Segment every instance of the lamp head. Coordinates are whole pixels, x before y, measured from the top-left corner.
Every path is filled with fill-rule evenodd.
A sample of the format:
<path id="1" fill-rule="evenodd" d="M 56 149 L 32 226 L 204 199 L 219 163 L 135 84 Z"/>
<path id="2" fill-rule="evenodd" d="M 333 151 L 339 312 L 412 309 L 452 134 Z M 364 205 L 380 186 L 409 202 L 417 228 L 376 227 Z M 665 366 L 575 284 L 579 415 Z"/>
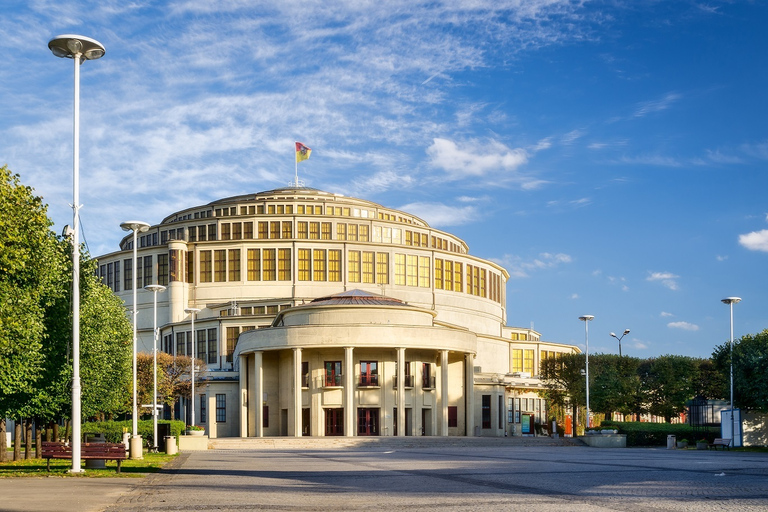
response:
<path id="1" fill-rule="evenodd" d="M 71 34 L 65 34 L 54 37 L 48 44 L 49 48 L 55 56 L 63 58 L 70 58 L 74 59 L 77 55 L 81 60 L 94 60 L 102 57 L 105 53 L 105 49 L 103 45 L 95 40 L 84 36 Z"/>
<path id="2" fill-rule="evenodd" d="M 144 287 L 145 290 L 153 292 L 161 292 L 166 290 L 166 287 L 162 285 L 156 284 L 151 284 Z"/>
<path id="3" fill-rule="evenodd" d="M 723 299 L 720 301 L 726 304 L 735 304 L 743 300 L 739 297 L 728 297 Z"/>
<path id="4" fill-rule="evenodd" d="M 581 315 L 583 316 L 579 316 L 579 320 L 584 321 L 589 321 L 593 320 L 594 316 L 592 315 Z"/>
<path id="5" fill-rule="evenodd" d="M 612 337 L 617 338 L 616 334 L 613 332 L 611 332 L 610 335 Z"/>
<path id="6" fill-rule="evenodd" d="M 630 329 L 625 329 L 624 333 L 622 334 L 625 335 L 630 333 Z"/>
<path id="7" fill-rule="evenodd" d="M 198 308 L 186 308 L 185 307 L 184 312 L 188 314 L 198 313 L 202 310 Z"/>
<path id="8" fill-rule="evenodd" d="M 149 230 L 150 226 L 147 222 L 133 220 L 131 221 L 126 221 L 120 224 L 120 227 L 125 231 L 145 232 Z"/>

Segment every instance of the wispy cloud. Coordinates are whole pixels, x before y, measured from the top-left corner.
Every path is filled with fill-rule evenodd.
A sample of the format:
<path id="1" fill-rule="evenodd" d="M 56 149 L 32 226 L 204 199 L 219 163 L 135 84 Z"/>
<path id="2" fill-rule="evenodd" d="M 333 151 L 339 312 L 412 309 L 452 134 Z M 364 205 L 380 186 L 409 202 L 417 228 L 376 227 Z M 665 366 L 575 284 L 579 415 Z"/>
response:
<path id="1" fill-rule="evenodd" d="M 671 290 L 678 290 L 679 288 L 677 281 L 680 276 L 674 274 L 669 272 L 649 272 L 649 274 L 646 278 L 646 281 L 653 282 L 660 282 L 664 286 Z"/>
<path id="2" fill-rule="evenodd" d="M 471 223 L 480 219 L 479 211 L 477 207 L 471 205 L 463 206 L 453 206 L 440 203 L 424 202 L 416 202 L 401 206 L 399 209 L 413 214 L 427 221 L 431 226 L 438 227 L 444 227 L 461 225 Z"/>
<path id="3" fill-rule="evenodd" d="M 643 102 L 639 104 L 634 112 L 633 117 L 639 118 L 640 117 L 644 117 L 650 114 L 663 111 L 668 109 L 676 102 L 681 99 L 682 95 L 675 93 L 669 93 L 659 99 Z"/>
<path id="4" fill-rule="evenodd" d="M 672 329 L 677 329 L 689 331 L 698 331 L 699 327 L 698 325 L 683 321 L 676 322 L 671 322 L 666 325 Z"/>
<path id="5" fill-rule="evenodd" d="M 556 268 L 562 265 L 568 264 L 572 262 L 572 257 L 564 253 L 542 253 L 531 259 L 523 259 L 522 257 L 514 255 L 506 255 L 501 259 L 491 259 L 504 267 L 509 271 L 511 278 L 526 278 L 531 276 L 531 272 Z"/>
<path id="6" fill-rule="evenodd" d="M 661 317 L 664 318 L 670 317 L 674 317 L 674 314 L 673 314 L 669 312 L 662 311 L 660 314 Z"/>

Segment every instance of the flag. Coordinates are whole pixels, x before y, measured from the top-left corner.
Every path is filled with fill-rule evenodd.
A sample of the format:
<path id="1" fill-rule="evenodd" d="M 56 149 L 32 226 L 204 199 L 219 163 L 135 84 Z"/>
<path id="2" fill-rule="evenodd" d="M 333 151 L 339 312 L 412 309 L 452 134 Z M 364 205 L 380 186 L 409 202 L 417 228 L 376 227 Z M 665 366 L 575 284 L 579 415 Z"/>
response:
<path id="1" fill-rule="evenodd" d="M 306 160 L 310 157 L 312 150 L 300 142 L 295 142 L 296 160 L 297 163 Z"/>

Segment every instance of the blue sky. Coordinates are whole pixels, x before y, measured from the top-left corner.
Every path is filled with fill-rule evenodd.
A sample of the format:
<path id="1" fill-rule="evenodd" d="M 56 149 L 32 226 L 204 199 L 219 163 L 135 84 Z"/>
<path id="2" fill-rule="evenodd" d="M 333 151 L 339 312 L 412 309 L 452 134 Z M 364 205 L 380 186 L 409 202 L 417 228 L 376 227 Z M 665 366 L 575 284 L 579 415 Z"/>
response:
<path id="1" fill-rule="evenodd" d="M 71 221 L 72 127 L 72 62 L 52 56 L 46 45 L 56 35 L 75 32 L 103 42 L 107 55 L 81 67 L 81 212 L 85 238 L 93 255 L 116 251 L 121 221 L 138 218 L 155 224 L 174 210 L 228 196 L 279 188 L 293 180 L 293 140 L 300 140 L 313 149 L 312 158 L 300 165 L 300 177 L 309 187 L 356 196 L 408 211 L 466 240 L 472 253 L 498 262 L 508 268 L 508 324 L 537 328 L 546 340 L 584 345 L 584 326 L 577 316 L 590 313 L 590 352 L 618 352 L 610 332 L 632 331 L 622 342 L 622 353 L 646 357 L 670 353 L 706 357 L 730 335 L 728 309 L 719 299 L 733 294 L 745 299 L 734 308 L 736 337 L 768 328 L 768 199 L 768 65 L 768 4 L 734 0 L 628 1 L 546 0 L 435 2 L 402 1 L 262 2 L 244 0 L 114 1 L 4 1 L 0 27 L 0 159 L 45 198 L 58 230 Z"/>

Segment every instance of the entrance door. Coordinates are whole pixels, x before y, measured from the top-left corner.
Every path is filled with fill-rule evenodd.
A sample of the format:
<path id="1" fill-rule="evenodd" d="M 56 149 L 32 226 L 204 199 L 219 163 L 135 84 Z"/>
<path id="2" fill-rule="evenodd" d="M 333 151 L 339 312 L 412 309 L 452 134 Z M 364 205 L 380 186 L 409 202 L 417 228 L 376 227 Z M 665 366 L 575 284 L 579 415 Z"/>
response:
<path id="1" fill-rule="evenodd" d="M 432 409 L 422 409 L 422 428 L 421 430 L 422 436 L 429 436 L 433 435 L 432 432 Z"/>
<path id="2" fill-rule="evenodd" d="M 336 408 L 334 409 L 325 409 L 325 436 L 343 436 L 344 410 L 343 408 Z"/>
<path id="3" fill-rule="evenodd" d="M 413 429 L 412 408 L 405 408 L 405 436 L 413 436 Z"/>
<path id="4" fill-rule="evenodd" d="M 311 436 L 311 423 L 310 408 L 302 408 L 302 436 Z"/>
<path id="5" fill-rule="evenodd" d="M 357 434 L 360 436 L 379 436 L 379 426 L 380 408 L 358 408 L 358 427 Z"/>
<path id="6" fill-rule="evenodd" d="M 534 416 L 531 414 L 522 414 L 521 419 L 521 431 L 524 436 L 529 436 L 534 434 L 533 424 L 534 422 Z"/>

